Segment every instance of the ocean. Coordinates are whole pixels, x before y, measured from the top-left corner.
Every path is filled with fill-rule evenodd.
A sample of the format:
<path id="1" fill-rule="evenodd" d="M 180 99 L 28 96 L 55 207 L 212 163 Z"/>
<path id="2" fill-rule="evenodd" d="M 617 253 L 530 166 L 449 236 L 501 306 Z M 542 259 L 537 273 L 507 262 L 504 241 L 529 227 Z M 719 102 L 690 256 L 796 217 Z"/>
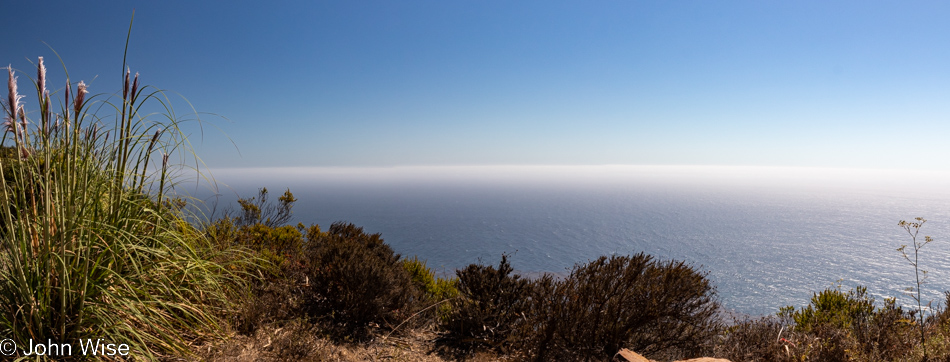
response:
<path id="1" fill-rule="evenodd" d="M 943 306 L 943 291 L 950 290 L 950 201 L 950 173 L 935 171 L 699 166 L 436 166 L 428 167 L 222 169 L 211 172 L 218 184 L 217 197 L 202 188 L 194 194 L 216 208 L 217 215 L 239 197 L 253 197 L 259 187 L 268 187 L 272 201 L 289 188 L 297 198 L 292 223 L 319 224 L 325 229 L 334 221 L 349 221 L 372 233 L 378 233 L 403 256 L 417 255 L 444 276 L 471 263 L 497 264 L 502 254 L 508 254 L 515 269 L 528 276 L 544 273 L 567 275 L 572 267 L 603 255 L 648 253 L 661 260 L 683 260 L 709 275 L 726 310 L 753 316 L 773 314 L 782 306 L 805 306 L 814 293 L 840 284 L 844 290 L 863 285 L 877 301 L 896 296 L 899 305 L 917 305 L 903 290 L 914 285 L 914 269 L 896 249 L 912 239 L 897 221 L 925 217 L 918 240 L 929 234 L 935 240 L 921 249 L 919 265 L 929 272 L 922 289 L 924 301 Z"/>

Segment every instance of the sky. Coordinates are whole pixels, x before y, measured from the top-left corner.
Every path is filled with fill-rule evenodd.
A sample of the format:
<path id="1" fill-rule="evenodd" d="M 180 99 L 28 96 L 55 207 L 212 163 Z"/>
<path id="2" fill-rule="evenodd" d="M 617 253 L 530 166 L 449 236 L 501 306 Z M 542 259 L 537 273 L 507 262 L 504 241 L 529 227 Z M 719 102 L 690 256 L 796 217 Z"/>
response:
<path id="1" fill-rule="evenodd" d="M 44 55 L 53 81 L 64 79 L 57 52 L 74 81 L 92 82 L 92 94 L 119 91 L 123 51 L 134 9 L 127 63 L 143 82 L 168 91 L 178 117 L 201 120 L 187 124 L 197 154 L 212 168 L 524 165 L 689 165 L 950 170 L 950 27 L 950 4 L 944 2 L 898 1 L 278 1 L 93 1 L 2 1 L 0 61 L 20 71 L 21 90 L 34 74 L 31 62 Z M 27 97 L 27 110 L 37 102 Z"/>

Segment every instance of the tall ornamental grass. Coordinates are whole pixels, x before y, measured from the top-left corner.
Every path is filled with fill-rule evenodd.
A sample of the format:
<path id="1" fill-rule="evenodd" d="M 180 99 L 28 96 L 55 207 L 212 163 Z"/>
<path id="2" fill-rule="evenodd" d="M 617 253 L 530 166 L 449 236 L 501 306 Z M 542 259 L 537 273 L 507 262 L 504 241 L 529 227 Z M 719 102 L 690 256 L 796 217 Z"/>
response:
<path id="1" fill-rule="evenodd" d="M 18 89 L 18 74 L 8 66 L 8 95 L 4 102 L 3 154 L 0 158 L 0 339 L 12 339 L 22 348 L 30 341 L 73 344 L 73 355 L 78 355 L 79 340 L 102 338 L 105 342 L 129 344 L 133 360 L 155 360 L 164 356 L 188 354 L 188 344 L 217 333 L 219 312 L 228 307 L 228 293 L 239 279 L 230 274 L 221 260 L 233 260 L 216 253 L 204 237 L 185 221 L 179 204 L 167 195 L 175 182 L 170 156 L 180 157 L 188 145 L 168 101 L 160 90 L 150 87 L 140 87 L 138 73 L 133 78 L 123 62 L 122 97 L 88 96 L 88 85 L 67 80 L 61 91 L 51 93 L 47 87 L 46 66 L 40 57 L 34 81 L 39 107 L 27 113 Z M 142 106 L 163 108 L 164 114 L 143 115 Z"/>

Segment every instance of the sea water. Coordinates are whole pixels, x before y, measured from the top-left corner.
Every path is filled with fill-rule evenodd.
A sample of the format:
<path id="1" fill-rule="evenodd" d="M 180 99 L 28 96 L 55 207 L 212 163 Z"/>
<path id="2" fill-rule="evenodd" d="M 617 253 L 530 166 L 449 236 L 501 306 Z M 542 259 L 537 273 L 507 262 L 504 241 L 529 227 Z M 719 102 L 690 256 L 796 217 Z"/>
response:
<path id="1" fill-rule="evenodd" d="M 258 187 L 268 187 L 272 201 L 289 188 L 297 198 L 292 223 L 319 224 L 324 230 L 334 221 L 352 222 L 370 233 L 379 233 L 399 254 L 419 256 L 438 272 L 449 274 L 472 263 L 497 264 L 502 254 L 509 254 L 512 265 L 521 273 L 567 275 L 574 266 L 605 255 L 625 255 L 644 252 L 663 260 L 683 260 L 709 276 L 725 309 L 743 314 L 760 315 L 776 313 L 781 306 L 805 306 L 814 293 L 839 284 L 846 290 L 861 285 L 878 301 L 895 296 L 901 305 L 917 305 L 903 290 L 916 286 L 914 267 L 895 249 L 913 240 L 897 222 L 921 216 L 928 220 L 921 229 L 918 241 L 928 234 L 936 240 L 922 248 L 918 265 L 929 272 L 922 289 L 924 304 L 943 305 L 943 290 L 950 290 L 950 187 L 950 174 L 939 172 L 704 166 L 473 166 L 449 167 L 232 169 L 214 170 L 218 197 L 200 196 L 212 204 L 217 203 L 217 213 L 239 197 L 254 197 Z"/>

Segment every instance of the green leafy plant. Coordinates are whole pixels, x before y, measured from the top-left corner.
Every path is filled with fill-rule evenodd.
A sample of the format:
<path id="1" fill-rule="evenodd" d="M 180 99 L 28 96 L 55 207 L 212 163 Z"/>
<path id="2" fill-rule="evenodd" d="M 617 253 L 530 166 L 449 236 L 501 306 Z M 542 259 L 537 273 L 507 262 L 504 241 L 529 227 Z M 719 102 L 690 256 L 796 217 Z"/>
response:
<path id="1" fill-rule="evenodd" d="M 366 234 L 362 228 L 349 223 L 336 222 L 328 230 L 308 239 L 305 255 L 306 277 L 309 282 L 306 308 L 316 320 L 325 322 L 329 332 L 336 338 L 343 339 L 365 340 L 371 336 L 371 329 L 376 326 L 391 329 L 413 314 L 421 300 L 420 292 L 413 284 L 398 255 L 386 244 L 379 234 Z"/>
<path id="2" fill-rule="evenodd" d="M 442 325 L 444 333 L 440 341 L 442 345 L 454 348 L 463 356 L 482 351 L 510 354 L 529 360 L 608 360 L 622 347 L 653 355 L 690 355 L 699 353 L 721 327 L 716 315 L 719 305 L 714 296 L 714 288 L 704 274 L 683 262 L 672 261 L 660 262 L 641 252 L 635 255 L 603 257 L 576 267 L 568 277 L 558 280 L 548 274 L 534 280 L 525 279 L 514 272 L 505 255 L 497 267 L 473 264 L 458 272 L 460 297 L 454 301 L 451 315 Z"/>
<path id="3" fill-rule="evenodd" d="M 413 283 L 423 294 L 423 298 L 429 303 L 438 303 L 437 314 L 443 320 L 448 317 L 451 310 L 451 306 L 448 302 L 459 295 L 457 278 L 444 278 L 436 277 L 435 272 L 426 265 L 426 261 L 414 256 L 402 261 L 404 268 L 410 276 Z"/>
<path id="4" fill-rule="evenodd" d="M 814 294 L 809 305 L 796 311 L 791 307 L 783 308 L 782 313 L 791 317 L 797 330 L 808 332 L 812 331 L 822 326 L 830 326 L 840 329 L 851 329 L 854 325 L 867 322 L 874 312 L 874 299 L 867 296 L 867 287 L 858 286 L 853 290 L 845 292 L 841 290 L 839 285 Z"/>
<path id="5" fill-rule="evenodd" d="M 511 352 L 518 342 L 517 332 L 525 322 L 525 313 L 530 309 L 532 285 L 531 281 L 513 273 L 513 269 L 508 261 L 507 255 L 502 255 L 498 267 L 472 264 L 461 270 L 456 271 L 459 282 L 460 297 L 452 301 L 451 315 L 442 323 L 442 328 L 445 332 L 439 344 L 455 349 L 460 355 L 468 355 L 480 350 L 487 350 L 503 353 Z"/>
<path id="6" fill-rule="evenodd" d="M 706 342 L 720 330 L 720 324 L 716 315 L 719 305 L 714 296 L 714 288 L 702 272 L 683 262 L 673 261 L 663 262 L 643 253 L 629 256 L 604 256 L 585 264 L 576 266 L 568 277 L 558 282 L 548 277 L 536 280 L 532 306 L 521 339 L 525 341 L 524 350 L 532 355 L 532 360 L 607 360 L 622 347 L 653 355 L 696 355 L 702 351 Z"/>
<path id="7" fill-rule="evenodd" d="M 860 286 L 848 291 L 841 290 L 840 282 L 833 287 L 814 294 L 808 306 L 796 310 L 793 306 L 783 307 L 777 315 L 790 327 L 782 344 L 787 355 L 806 360 L 835 361 L 893 360 L 905 357 L 913 348 L 913 329 L 915 313 L 905 311 L 897 305 L 895 298 L 886 298 L 882 306 L 876 307 L 875 300 L 869 296 L 865 287 Z M 742 328 L 754 330 L 759 327 L 744 324 Z M 774 349 L 775 345 L 759 342 L 764 347 Z M 743 350 L 737 349 L 733 353 Z"/>
<path id="8" fill-rule="evenodd" d="M 267 200 L 267 188 L 260 188 L 257 197 L 239 199 L 240 211 L 236 213 L 229 207 L 219 219 L 204 224 L 203 229 L 206 235 L 222 248 L 246 247 L 266 262 L 258 266 L 270 272 L 278 272 L 275 268 L 301 255 L 307 234 L 312 238 L 319 234 L 319 225 L 305 226 L 301 223 L 296 226 L 286 225 L 292 216 L 292 209 L 297 200 L 288 188 L 275 204 Z"/>
<path id="9" fill-rule="evenodd" d="M 268 192 L 267 188 L 260 188 L 257 196 L 250 198 L 242 198 L 238 200 L 241 210 L 240 215 L 236 217 L 236 224 L 242 226 L 246 226 L 259 223 L 269 227 L 276 227 L 286 224 L 292 217 L 292 209 L 294 204 L 297 200 L 288 188 L 279 198 L 276 205 L 268 202 Z M 229 212 L 226 212 L 225 218 L 229 217 Z"/>
<path id="10" fill-rule="evenodd" d="M 866 295 L 866 288 L 860 286 L 855 289 L 846 292 L 841 290 L 839 285 L 814 294 L 809 305 L 798 310 L 793 307 L 783 308 L 779 315 L 794 320 L 794 330 L 802 333 L 806 336 L 815 336 L 814 341 L 809 341 L 797 347 L 803 350 L 804 356 L 823 361 L 847 361 L 853 358 L 858 345 L 853 333 L 868 323 L 874 311 L 874 301 Z"/>
<path id="11" fill-rule="evenodd" d="M 283 224 L 290 220 L 293 206 L 297 200 L 288 189 L 279 199 L 276 205 L 267 199 L 267 188 L 260 188 L 257 197 L 239 199 L 240 211 L 236 213 L 229 207 L 219 219 L 204 224 L 203 232 L 220 248 L 242 250 L 253 256 L 254 263 L 248 263 L 243 271 L 254 282 L 242 300 L 240 310 L 232 319 L 232 326 L 241 334 L 252 336 L 263 326 L 274 324 L 283 328 L 289 322 L 301 324 L 306 321 L 305 299 L 308 283 L 304 268 L 307 264 L 307 256 L 303 253 L 306 240 L 317 240 L 321 234 L 319 226 L 315 224 L 307 227 L 301 223 L 295 226 Z"/>
<path id="12" fill-rule="evenodd" d="M 738 319 L 724 329 L 717 341 L 713 351 L 713 355 L 733 361 L 803 361 L 807 357 L 806 352 L 799 349 L 798 345 L 804 340 L 804 334 L 790 330 L 783 320 L 773 315 L 752 319 Z"/>

